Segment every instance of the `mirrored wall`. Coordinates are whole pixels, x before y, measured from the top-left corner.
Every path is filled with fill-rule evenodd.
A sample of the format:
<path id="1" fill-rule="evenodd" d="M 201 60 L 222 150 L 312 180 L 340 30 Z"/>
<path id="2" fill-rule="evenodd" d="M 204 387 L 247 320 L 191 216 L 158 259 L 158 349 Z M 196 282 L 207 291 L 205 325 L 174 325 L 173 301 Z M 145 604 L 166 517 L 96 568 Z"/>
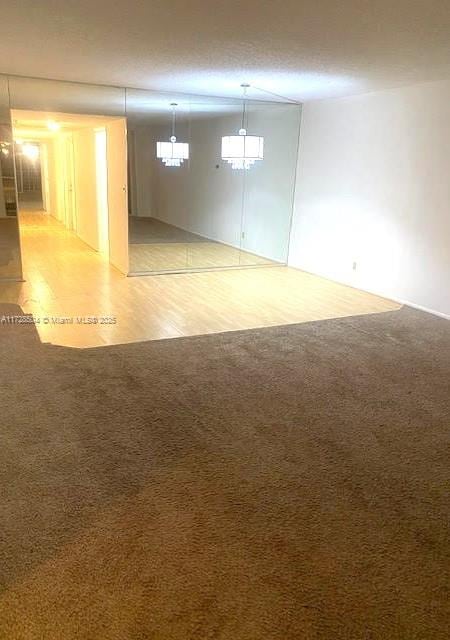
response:
<path id="1" fill-rule="evenodd" d="M 158 94 L 146 91 L 127 90 L 126 100 L 128 133 L 129 221 L 129 253 L 130 273 L 140 273 L 283 264 L 287 259 L 292 210 L 300 119 L 299 105 L 248 100 L 229 100 L 196 96 Z M 231 136 L 238 138 L 243 129 L 250 136 L 261 139 L 261 157 L 245 168 L 223 158 L 222 139 Z M 170 143 L 172 135 L 185 146 L 179 150 L 180 159 L 173 163 L 157 155 L 158 143 Z M 171 154 L 170 146 L 165 150 Z"/>
<path id="2" fill-rule="evenodd" d="M 0 279 L 7 280 L 20 280 L 22 276 L 20 241 L 18 222 L 18 211 L 14 159 L 12 127 L 10 118 L 8 84 L 7 78 L 0 76 Z"/>
<path id="3" fill-rule="evenodd" d="M 43 251 L 33 254 L 41 271 L 49 270 L 48 277 L 56 277 L 46 259 L 58 234 L 49 231 L 63 229 L 79 237 L 86 251 L 94 251 L 125 275 L 286 264 L 291 223 L 300 119 L 300 105 L 256 100 L 250 88 L 246 100 L 215 98 L 25 78 L 0 76 L 1 187 L 0 200 L 0 278 L 21 278 L 21 254 L 26 273 L 27 247 L 38 238 Z M 44 226 L 49 233 L 39 235 Z"/>

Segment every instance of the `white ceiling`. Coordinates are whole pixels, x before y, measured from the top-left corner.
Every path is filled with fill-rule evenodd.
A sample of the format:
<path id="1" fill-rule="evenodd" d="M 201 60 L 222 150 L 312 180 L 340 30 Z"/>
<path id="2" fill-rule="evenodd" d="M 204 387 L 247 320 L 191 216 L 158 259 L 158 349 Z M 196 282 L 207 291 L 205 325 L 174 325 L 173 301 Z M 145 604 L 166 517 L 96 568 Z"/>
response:
<path id="1" fill-rule="evenodd" d="M 224 96 L 240 96 L 239 83 L 244 82 L 299 100 L 354 94 L 377 89 L 450 76 L 450 0 L 114 0 L 78 0 L 74 2 L 58 2 L 54 0 L 22 0 L 2 4 L 2 36 L 0 40 L 0 72 L 41 77 L 142 88 Z M 264 95 L 253 88 L 250 97 L 264 99 Z"/>
<path id="2" fill-rule="evenodd" d="M 55 137 L 58 133 L 50 130 L 48 126 L 48 122 L 56 122 L 60 128 L 58 132 L 76 131 L 85 128 L 101 127 L 114 118 L 106 118 L 102 116 L 33 111 L 27 110 L 16 110 L 12 109 L 11 115 L 14 131 L 14 139 L 21 138 L 27 140 L 42 140 Z"/>

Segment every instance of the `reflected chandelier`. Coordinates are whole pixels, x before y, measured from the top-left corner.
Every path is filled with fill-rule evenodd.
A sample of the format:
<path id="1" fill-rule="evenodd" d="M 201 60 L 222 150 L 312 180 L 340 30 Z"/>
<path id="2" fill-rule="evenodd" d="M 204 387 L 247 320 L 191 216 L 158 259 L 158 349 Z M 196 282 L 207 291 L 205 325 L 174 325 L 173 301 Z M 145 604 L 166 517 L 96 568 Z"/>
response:
<path id="1" fill-rule="evenodd" d="M 250 84 L 242 84 L 243 94 L 243 107 L 241 128 L 237 135 L 226 136 L 222 137 L 222 146 L 221 155 L 222 159 L 231 164 L 233 169 L 244 169 L 248 170 L 257 160 L 263 160 L 263 154 L 264 138 L 260 136 L 248 135 L 245 127 L 246 115 L 246 91 Z"/>
<path id="2" fill-rule="evenodd" d="M 189 158 L 189 144 L 177 142 L 175 131 L 176 118 L 175 111 L 178 103 L 171 103 L 172 111 L 172 134 L 169 141 L 157 141 L 157 158 L 162 160 L 166 167 L 180 167 L 184 160 Z"/>

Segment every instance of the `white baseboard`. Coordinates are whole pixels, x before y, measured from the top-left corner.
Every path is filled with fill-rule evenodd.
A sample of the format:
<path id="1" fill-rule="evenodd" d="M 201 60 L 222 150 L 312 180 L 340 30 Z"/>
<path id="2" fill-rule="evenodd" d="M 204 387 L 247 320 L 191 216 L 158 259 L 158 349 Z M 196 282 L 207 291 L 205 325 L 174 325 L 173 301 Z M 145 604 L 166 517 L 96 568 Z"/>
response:
<path id="1" fill-rule="evenodd" d="M 316 272 L 309 271 L 294 264 L 288 264 L 288 266 L 325 279 L 345 286 L 387 299 L 404 306 L 407 306 L 450 321 L 450 315 L 418 304 L 410 301 L 390 296 L 374 290 L 372 289 L 361 287 L 357 287 L 346 282 L 338 280 Z"/>
<path id="2" fill-rule="evenodd" d="M 447 320 L 450 320 L 450 315 L 439 311 L 428 308 L 406 300 L 392 299 L 396 302 L 405 306 L 408 306 L 421 311 L 428 313 Z"/>

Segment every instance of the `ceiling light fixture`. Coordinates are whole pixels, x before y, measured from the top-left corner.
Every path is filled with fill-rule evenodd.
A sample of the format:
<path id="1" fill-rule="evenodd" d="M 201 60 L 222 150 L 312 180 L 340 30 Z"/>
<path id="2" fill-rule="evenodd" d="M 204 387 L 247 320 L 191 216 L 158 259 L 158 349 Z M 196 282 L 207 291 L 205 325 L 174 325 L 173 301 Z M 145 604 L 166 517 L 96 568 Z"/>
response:
<path id="1" fill-rule="evenodd" d="M 24 143 L 22 147 L 22 154 L 28 158 L 33 161 L 37 160 L 39 156 L 39 148 L 37 145 L 26 143 Z"/>
<path id="2" fill-rule="evenodd" d="M 171 103 L 172 111 L 172 134 L 169 141 L 157 141 L 157 158 L 161 159 L 165 166 L 178 167 L 183 163 L 183 161 L 189 158 L 189 144 L 178 142 L 175 133 L 176 116 L 175 111 L 178 103 Z"/>
<path id="3" fill-rule="evenodd" d="M 241 128 L 238 135 L 226 136 L 222 137 L 222 150 L 221 155 L 222 159 L 231 164 L 233 169 L 248 169 L 258 160 L 263 160 L 263 154 L 264 138 L 259 136 L 247 135 L 246 122 L 246 118 L 248 121 L 246 106 L 246 95 L 247 89 L 251 86 L 248 84 L 241 84 L 243 91 L 243 107 Z"/>
<path id="4" fill-rule="evenodd" d="M 57 122 L 53 120 L 49 120 L 47 123 L 47 126 L 49 130 L 54 132 L 59 131 L 59 130 L 61 127 L 61 125 Z"/>

